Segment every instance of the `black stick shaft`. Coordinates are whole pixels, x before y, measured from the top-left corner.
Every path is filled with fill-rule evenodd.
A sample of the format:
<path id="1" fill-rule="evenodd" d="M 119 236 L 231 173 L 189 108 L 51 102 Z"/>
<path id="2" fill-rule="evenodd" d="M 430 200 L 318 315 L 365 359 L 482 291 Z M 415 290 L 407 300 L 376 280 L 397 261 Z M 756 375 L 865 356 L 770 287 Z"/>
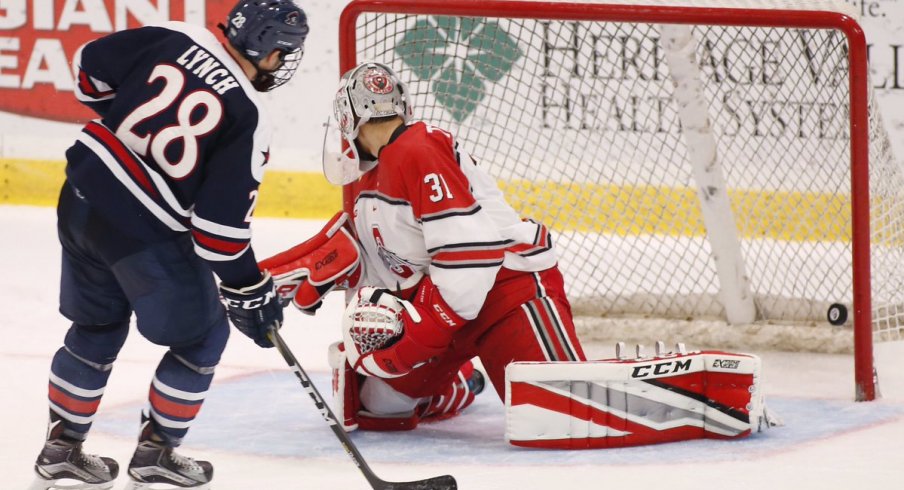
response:
<path id="1" fill-rule="evenodd" d="M 343 448 L 363 474 L 374 490 L 457 490 L 457 483 L 450 474 L 423 480 L 408 482 L 387 482 L 376 476 L 339 422 L 335 415 L 324 400 L 283 339 L 276 329 L 271 329 L 267 336 L 275 346 L 299 380 L 305 390 L 313 400 L 317 409 L 339 440 Z"/>

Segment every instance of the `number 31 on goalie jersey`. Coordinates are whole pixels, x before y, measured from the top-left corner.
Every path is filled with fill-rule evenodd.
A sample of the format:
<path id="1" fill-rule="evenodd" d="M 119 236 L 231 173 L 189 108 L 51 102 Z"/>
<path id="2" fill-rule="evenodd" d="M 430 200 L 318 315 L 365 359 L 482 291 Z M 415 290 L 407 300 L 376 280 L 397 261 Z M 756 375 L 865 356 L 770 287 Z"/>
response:
<path id="1" fill-rule="evenodd" d="M 433 192 L 429 197 L 432 202 L 438 202 L 444 199 L 454 199 L 454 197 L 441 174 L 431 173 L 424 176 L 424 183 L 429 184 Z M 451 144 L 453 138 L 452 137 L 451 133 L 426 123 L 425 126 L 427 133 L 431 133 L 438 132 L 447 138 Z"/>
<path id="2" fill-rule="evenodd" d="M 430 186 L 432 192 L 429 196 L 429 199 L 433 202 L 438 202 L 444 199 L 455 199 L 445 180 L 441 174 L 431 173 L 424 176 L 424 182 Z"/>

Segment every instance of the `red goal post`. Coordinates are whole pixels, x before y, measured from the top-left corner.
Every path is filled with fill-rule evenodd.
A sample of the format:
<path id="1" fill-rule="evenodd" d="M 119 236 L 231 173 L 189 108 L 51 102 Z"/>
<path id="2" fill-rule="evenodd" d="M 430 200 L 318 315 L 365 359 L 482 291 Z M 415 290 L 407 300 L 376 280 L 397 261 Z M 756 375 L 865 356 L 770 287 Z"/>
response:
<path id="1" fill-rule="evenodd" d="M 388 63 L 410 84 L 416 117 L 450 129 L 493 174 L 521 213 L 550 225 L 560 237 L 560 257 L 576 313 L 592 317 L 690 319 L 722 319 L 726 328 L 781 323 L 809 326 L 825 323 L 826 305 L 840 303 L 852 311 L 845 328 L 852 330 L 857 400 L 872 400 L 877 396 L 873 357 L 874 329 L 886 339 L 902 339 L 897 296 L 882 303 L 880 323 L 875 322 L 874 289 L 889 288 L 871 275 L 871 242 L 882 240 L 881 249 L 892 249 L 891 264 L 903 242 L 893 223 L 871 234 L 872 207 L 870 158 L 880 152 L 894 184 L 900 176 L 876 113 L 871 115 L 866 39 L 855 15 L 842 2 L 721 0 L 576 2 L 485 0 L 353 0 L 340 17 L 340 73 L 367 59 Z M 877 201 L 896 210 L 898 197 L 890 191 Z M 356 195 L 353 183 L 345 188 L 345 206 L 349 209 Z M 796 284 L 819 280 L 815 291 L 798 290 Z M 749 56 L 749 61 L 733 63 L 731 56 Z M 594 215 L 584 221 L 573 216 L 584 212 Z M 776 175 L 800 166 L 799 174 Z M 880 281 L 894 280 L 891 270 Z"/>

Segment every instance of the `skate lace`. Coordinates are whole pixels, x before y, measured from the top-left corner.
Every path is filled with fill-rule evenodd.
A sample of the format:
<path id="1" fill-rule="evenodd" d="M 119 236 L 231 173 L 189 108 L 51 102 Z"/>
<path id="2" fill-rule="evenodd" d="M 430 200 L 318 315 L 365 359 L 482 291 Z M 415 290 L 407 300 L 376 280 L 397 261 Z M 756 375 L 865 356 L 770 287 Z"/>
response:
<path id="1" fill-rule="evenodd" d="M 79 462 L 89 467 L 101 469 L 106 468 L 106 464 L 100 456 L 92 454 L 88 454 L 80 452 L 78 458 Z"/>
<path id="2" fill-rule="evenodd" d="M 171 461 L 175 464 L 181 469 L 186 470 L 190 472 L 199 473 L 203 472 L 202 468 L 193 458 L 181 455 L 175 452 L 171 452 L 170 457 Z"/>

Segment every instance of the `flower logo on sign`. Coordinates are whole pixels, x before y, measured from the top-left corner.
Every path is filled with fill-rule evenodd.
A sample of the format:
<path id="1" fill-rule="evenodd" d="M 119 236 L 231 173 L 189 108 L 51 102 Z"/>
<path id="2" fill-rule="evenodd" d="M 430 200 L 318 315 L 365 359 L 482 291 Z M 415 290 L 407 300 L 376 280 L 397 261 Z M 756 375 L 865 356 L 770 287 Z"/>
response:
<path id="1" fill-rule="evenodd" d="M 497 22 L 480 18 L 460 18 L 435 16 L 419 20 L 406 31 L 395 47 L 395 51 L 419 79 L 431 81 L 431 90 L 439 104 L 444 106 L 457 122 L 461 122 L 473 112 L 486 95 L 488 83 L 496 83 L 508 73 L 522 54 L 517 44 Z"/>

